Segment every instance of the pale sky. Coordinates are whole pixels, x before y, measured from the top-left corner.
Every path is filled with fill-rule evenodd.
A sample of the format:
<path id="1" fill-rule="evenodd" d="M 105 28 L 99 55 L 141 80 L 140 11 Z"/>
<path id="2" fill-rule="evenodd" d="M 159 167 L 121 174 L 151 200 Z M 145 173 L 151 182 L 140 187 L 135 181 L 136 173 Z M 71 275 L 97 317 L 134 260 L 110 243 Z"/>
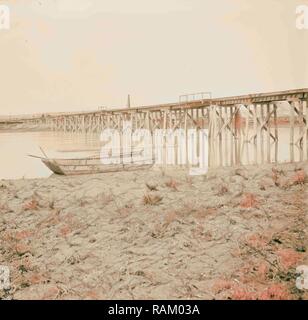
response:
<path id="1" fill-rule="evenodd" d="M 298 30 L 295 25 L 297 4 L 308 4 L 308 0 L 119 0 L 0 0 L 0 4 L 9 5 L 11 14 L 11 26 L 9 30 L 0 30 L 0 114 L 20 114 L 36 112 L 86 110 L 93 110 L 100 106 L 120 107 L 126 105 L 127 93 L 132 95 L 132 106 L 172 102 L 177 101 L 179 95 L 202 91 L 211 91 L 214 97 L 283 90 L 308 87 L 308 30 Z"/>

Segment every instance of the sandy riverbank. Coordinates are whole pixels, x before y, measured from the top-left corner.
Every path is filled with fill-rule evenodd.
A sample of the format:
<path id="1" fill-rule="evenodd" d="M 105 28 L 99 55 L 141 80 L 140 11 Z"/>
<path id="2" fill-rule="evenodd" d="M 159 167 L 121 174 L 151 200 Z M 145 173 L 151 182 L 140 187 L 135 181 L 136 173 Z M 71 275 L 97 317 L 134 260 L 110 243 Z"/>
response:
<path id="1" fill-rule="evenodd" d="M 11 272 L 11 289 L 0 293 L 1 298 L 29 299 L 198 299 L 308 299 L 308 293 L 295 288 L 295 267 L 302 264 L 308 265 L 307 247 L 308 164 L 286 165 L 213 170 L 205 177 L 188 177 L 184 170 L 170 171 L 164 176 L 157 170 L 74 177 L 52 177 L 47 179 L 0 181 L 0 265 L 9 265 Z"/>

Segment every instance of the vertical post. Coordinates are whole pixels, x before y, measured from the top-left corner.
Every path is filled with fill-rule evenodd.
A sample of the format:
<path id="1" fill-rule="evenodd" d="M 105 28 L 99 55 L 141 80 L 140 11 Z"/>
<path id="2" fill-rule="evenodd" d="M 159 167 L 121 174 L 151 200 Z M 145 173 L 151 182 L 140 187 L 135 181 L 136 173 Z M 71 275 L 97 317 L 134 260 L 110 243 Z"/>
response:
<path id="1" fill-rule="evenodd" d="M 278 131 L 277 114 L 277 104 L 275 103 L 273 104 L 274 110 L 274 118 L 275 134 L 275 163 L 279 162 L 278 161 Z"/>
<path id="2" fill-rule="evenodd" d="M 230 144 L 230 152 L 231 162 L 231 166 L 235 165 L 234 164 L 234 131 L 234 122 L 232 116 L 233 118 L 233 107 L 231 107 L 229 108 L 230 118 L 230 131 L 231 135 Z"/>
<path id="3" fill-rule="evenodd" d="M 165 175 L 166 168 L 167 164 L 167 152 L 166 148 L 167 138 L 167 110 L 164 110 L 163 127 L 163 175 Z"/>
<path id="4" fill-rule="evenodd" d="M 270 105 L 268 102 L 266 105 L 266 114 L 267 112 L 266 119 L 268 120 L 267 125 L 267 162 L 270 163 L 271 161 L 271 142 L 270 140 L 271 138 L 270 133 L 271 135 L 270 129 L 271 131 L 271 119 L 270 112 L 271 110 Z"/>
<path id="5" fill-rule="evenodd" d="M 185 139 L 185 163 L 187 169 L 189 167 L 188 158 L 188 116 L 187 114 L 188 110 L 186 109 L 184 109 L 185 114 L 184 117 L 184 123 Z"/>
<path id="6" fill-rule="evenodd" d="M 219 126 L 218 128 L 219 132 L 219 165 L 222 166 L 223 166 L 222 151 L 222 122 L 223 124 L 222 117 L 222 106 L 220 106 L 219 109 L 219 122 L 218 120 Z"/>
<path id="7" fill-rule="evenodd" d="M 224 162 L 227 167 L 228 164 L 228 131 L 227 131 L 228 129 L 225 125 L 223 131 L 224 139 L 224 157 L 225 161 Z M 228 119 L 228 108 L 226 107 L 224 107 L 224 123 L 227 123 Z"/>
<path id="8" fill-rule="evenodd" d="M 245 125 L 244 143 L 244 145 L 246 152 L 246 158 L 247 164 L 250 164 L 249 151 L 249 127 L 250 105 L 248 105 L 246 106 L 246 110 Z"/>
<path id="9" fill-rule="evenodd" d="M 308 100 L 304 101 L 304 109 L 303 111 L 305 115 L 305 134 L 306 132 L 305 136 L 306 140 L 305 146 L 306 152 L 306 160 L 308 160 Z"/>
<path id="10" fill-rule="evenodd" d="M 298 102 L 299 106 L 299 114 L 300 112 L 299 121 L 299 132 L 300 138 L 299 138 L 300 156 L 300 161 L 303 161 L 303 149 L 304 131 L 304 124 L 303 107 L 303 102 L 301 101 Z"/>
<path id="11" fill-rule="evenodd" d="M 234 123 L 235 141 L 234 145 L 235 151 L 235 163 L 236 165 L 240 163 L 240 148 L 241 124 L 241 120 L 239 107 L 236 104 L 235 106 Z"/>
<path id="12" fill-rule="evenodd" d="M 197 109 L 195 109 L 195 118 L 196 134 L 196 155 L 198 159 L 198 166 L 200 166 L 200 133 L 199 116 L 199 110 Z"/>
<path id="13" fill-rule="evenodd" d="M 123 164 L 124 163 L 123 158 L 124 151 L 123 148 L 123 125 L 122 112 L 119 116 L 118 114 L 118 127 L 120 139 L 120 164 Z"/>
<path id="14" fill-rule="evenodd" d="M 295 122 L 294 119 L 294 103 L 293 101 L 289 104 L 290 106 L 290 161 L 293 162 L 294 160 L 294 126 Z"/>
<path id="15" fill-rule="evenodd" d="M 264 104 L 260 104 L 260 116 L 261 120 L 260 135 L 260 139 L 261 157 L 261 162 L 263 165 L 264 161 L 264 140 L 265 142 L 264 135 L 264 125 L 265 127 L 264 120 L 264 109 L 265 105 Z"/>
<path id="16" fill-rule="evenodd" d="M 127 108 L 130 108 L 131 106 L 130 94 L 128 94 L 127 103 Z"/>
<path id="17" fill-rule="evenodd" d="M 254 121 L 254 152 L 255 164 L 259 163 L 258 162 L 258 147 L 257 145 L 258 141 L 257 137 L 258 133 L 257 126 L 258 122 L 257 121 L 258 117 L 257 112 L 257 104 L 255 104 L 253 105 Z"/>

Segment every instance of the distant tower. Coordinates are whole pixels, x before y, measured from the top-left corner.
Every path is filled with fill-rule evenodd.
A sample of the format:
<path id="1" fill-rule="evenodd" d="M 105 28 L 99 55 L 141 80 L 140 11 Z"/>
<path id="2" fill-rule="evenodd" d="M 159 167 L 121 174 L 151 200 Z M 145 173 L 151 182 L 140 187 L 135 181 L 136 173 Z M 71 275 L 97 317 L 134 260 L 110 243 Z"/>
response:
<path id="1" fill-rule="evenodd" d="M 130 108 L 131 107 L 130 96 L 131 95 L 128 95 L 127 104 L 127 108 Z"/>

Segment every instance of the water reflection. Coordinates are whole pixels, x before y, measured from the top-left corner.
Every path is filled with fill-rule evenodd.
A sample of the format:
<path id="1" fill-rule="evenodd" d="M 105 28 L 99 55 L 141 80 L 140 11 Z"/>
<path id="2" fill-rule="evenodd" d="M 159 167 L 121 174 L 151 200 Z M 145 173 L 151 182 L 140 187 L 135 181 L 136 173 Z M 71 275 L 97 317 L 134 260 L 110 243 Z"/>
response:
<path id="1" fill-rule="evenodd" d="M 248 165 L 270 163 L 298 162 L 308 160 L 307 145 L 306 137 L 301 144 L 290 144 L 290 131 L 288 127 L 280 127 L 278 130 L 278 141 L 274 141 L 273 139 L 267 139 L 266 135 L 260 134 L 257 138 L 255 142 L 246 140 L 244 136 L 239 135 L 238 139 L 234 139 L 230 134 L 220 142 L 215 139 L 209 149 L 209 162 L 211 167 L 226 166 L 231 166 L 237 164 Z"/>
<path id="2" fill-rule="evenodd" d="M 30 154 L 42 155 L 39 146 L 46 150 L 49 157 L 72 157 L 97 155 L 101 146 L 99 134 L 66 133 L 62 132 L 48 132 L 0 132 L 0 146 L 1 150 L 0 165 L 0 179 L 9 179 L 28 178 L 47 177 L 52 173 L 37 159 L 31 158 L 26 155 Z M 279 141 L 276 143 L 271 140 L 269 149 L 266 141 L 266 137 L 258 139 L 256 143 L 245 141 L 245 137 L 241 136 L 236 140 L 228 136 L 224 137 L 220 144 L 216 142 L 209 148 L 208 143 L 202 143 L 203 149 L 199 154 L 202 161 L 200 165 L 221 166 L 228 166 L 236 164 L 260 164 L 270 162 L 280 162 L 300 161 L 307 160 L 307 139 L 305 138 L 302 149 L 297 145 L 290 145 L 289 141 L 289 128 L 283 127 L 279 129 Z M 167 158 L 179 158 L 177 150 L 168 148 Z M 156 154 L 163 151 L 161 150 L 156 150 Z"/>

